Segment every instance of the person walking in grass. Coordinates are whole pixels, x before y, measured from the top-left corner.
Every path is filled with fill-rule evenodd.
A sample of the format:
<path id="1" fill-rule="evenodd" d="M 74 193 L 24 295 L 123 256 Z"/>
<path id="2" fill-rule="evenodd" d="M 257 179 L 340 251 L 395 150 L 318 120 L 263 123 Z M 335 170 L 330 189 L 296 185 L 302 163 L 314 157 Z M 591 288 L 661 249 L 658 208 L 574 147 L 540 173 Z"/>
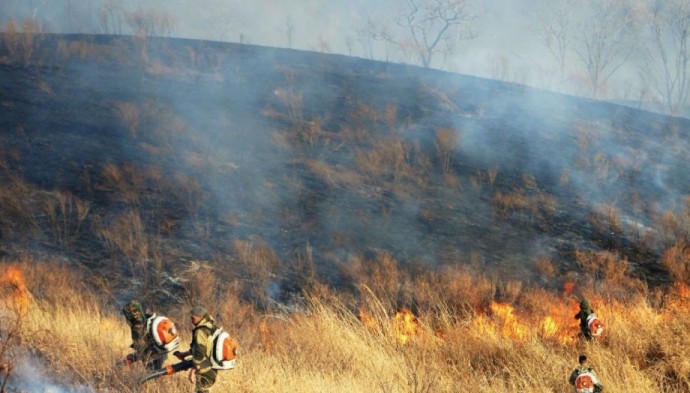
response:
<path id="1" fill-rule="evenodd" d="M 142 361 L 147 369 L 152 370 L 161 368 L 168 355 L 156 350 L 156 343 L 147 328 L 147 322 L 150 318 L 155 317 L 155 314 L 144 313 L 142 306 L 138 300 L 132 299 L 123 307 L 122 312 L 130 328 L 132 344 L 129 346 L 135 351 L 127 355 L 123 362 L 124 364 L 129 365 L 137 361 Z"/>
<path id="2" fill-rule="evenodd" d="M 189 351 L 185 352 L 175 352 L 174 355 L 181 359 L 191 355 L 193 361 L 193 365 L 190 369 L 188 376 L 189 381 L 195 384 L 195 393 L 208 393 L 215 383 L 217 376 L 217 370 L 212 367 L 211 356 L 212 346 L 211 337 L 217 328 L 214 320 L 203 306 L 195 306 L 190 311 L 190 318 L 193 325 L 192 340 Z"/>
<path id="3" fill-rule="evenodd" d="M 603 391 L 603 386 L 600 382 L 593 368 L 588 365 L 588 360 L 586 355 L 579 355 L 578 360 L 579 365 L 573 370 L 569 377 L 568 382 L 575 387 L 575 393 L 599 393 Z"/>
<path id="4" fill-rule="evenodd" d="M 584 299 L 580 301 L 580 309 L 577 314 L 575 314 L 574 318 L 579 319 L 580 323 L 581 336 L 590 341 L 593 337 L 588 324 L 589 323 L 588 318 L 595 313 L 591 308 L 588 301 Z"/>

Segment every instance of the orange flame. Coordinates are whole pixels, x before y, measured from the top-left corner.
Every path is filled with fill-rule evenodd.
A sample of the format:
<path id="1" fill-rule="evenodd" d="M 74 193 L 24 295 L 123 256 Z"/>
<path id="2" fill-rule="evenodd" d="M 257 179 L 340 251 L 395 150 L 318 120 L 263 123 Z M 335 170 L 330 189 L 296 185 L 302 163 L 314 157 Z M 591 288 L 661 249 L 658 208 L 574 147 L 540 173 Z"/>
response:
<path id="1" fill-rule="evenodd" d="M 518 321 L 514 314 L 514 308 L 510 305 L 506 303 L 491 302 L 490 308 L 493 314 L 501 319 L 503 323 L 502 322 L 501 332 L 504 337 L 513 339 L 514 341 L 523 342 L 528 338 L 530 330 L 528 326 Z"/>
<path id="2" fill-rule="evenodd" d="M 9 266 L 0 278 L 0 283 L 6 283 L 15 288 L 13 300 L 20 312 L 25 312 L 28 307 L 31 295 L 26 286 L 22 271 L 17 266 Z"/>
<path id="3" fill-rule="evenodd" d="M 541 337 L 545 339 L 553 340 L 564 346 L 577 343 L 577 335 L 579 331 L 579 327 L 573 317 L 577 310 L 577 305 L 574 301 L 569 304 L 563 303 L 559 303 L 551 305 L 549 314 L 542 319 L 541 324 Z"/>
<path id="4" fill-rule="evenodd" d="M 363 306 L 361 306 L 360 305 L 358 314 L 360 322 L 368 329 L 374 331 L 378 329 L 378 325 L 375 319 L 368 314 L 365 310 Z"/>
<path id="5" fill-rule="evenodd" d="M 533 335 L 565 346 L 577 343 L 577 333 L 579 329 L 572 316 L 576 313 L 577 303 L 569 304 L 563 303 L 552 305 L 548 314 L 542 318 L 532 318 L 516 315 L 514 307 L 505 303 L 492 302 L 490 306 L 491 317 L 479 314 L 473 322 L 476 331 L 483 335 L 492 334 L 498 334 L 515 342 L 527 342 Z"/>
<path id="6" fill-rule="evenodd" d="M 400 344 L 405 344 L 419 332 L 419 325 L 416 317 L 408 308 L 404 307 L 397 311 L 393 320 L 393 329 L 395 336 Z"/>
<path id="7" fill-rule="evenodd" d="M 261 335 L 262 343 L 263 343 L 265 348 L 268 350 L 272 349 L 274 345 L 274 341 L 271 337 L 268 325 L 265 321 L 261 321 L 259 325 L 259 330 Z"/>
<path id="8" fill-rule="evenodd" d="M 564 288 L 563 297 L 567 297 L 566 298 L 571 295 L 574 289 L 575 283 L 571 281 L 568 281 L 564 283 Z"/>

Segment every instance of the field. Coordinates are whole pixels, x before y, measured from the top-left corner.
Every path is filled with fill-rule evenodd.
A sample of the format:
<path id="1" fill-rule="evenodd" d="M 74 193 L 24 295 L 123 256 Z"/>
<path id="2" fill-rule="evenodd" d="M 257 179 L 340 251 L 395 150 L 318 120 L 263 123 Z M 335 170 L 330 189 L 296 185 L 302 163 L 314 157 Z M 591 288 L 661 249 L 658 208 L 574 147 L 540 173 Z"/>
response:
<path id="1" fill-rule="evenodd" d="M 689 120 L 494 81 L 408 66 L 311 52 L 202 41 L 132 37 L 34 34 L 16 30 L 0 35 L 0 316 L 0 392 L 181 392 L 193 390 L 182 373 L 137 384 L 146 373 L 141 365 L 118 366 L 129 350 L 129 332 L 120 309 L 132 297 L 177 322 L 186 350 L 192 329 L 186 312 L 195 304 L 204 304 L 242 346 L 237 369 L 222 372 L 214 392 L 563 392 L 579 354 L 586 353 L 608 392 L 690 392 L 690 247 L 690 175 L 686 172 Z M 579 340 L 576 314 L 580 299 L 588 299 L 606 327 L 603 335 L 592 342 Z"/>

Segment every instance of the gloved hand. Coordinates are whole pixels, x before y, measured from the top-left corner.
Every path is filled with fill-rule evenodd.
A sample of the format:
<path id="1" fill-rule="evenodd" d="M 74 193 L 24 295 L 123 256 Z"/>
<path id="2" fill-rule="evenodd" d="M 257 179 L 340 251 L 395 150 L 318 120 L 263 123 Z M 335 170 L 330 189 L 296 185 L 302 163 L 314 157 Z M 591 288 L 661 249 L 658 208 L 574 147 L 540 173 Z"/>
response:
<path id="1" fill-rule="evenodd" d="M 177 357 L 180 360 L 184 360 L 185 356 L 184 354 L 179 351 L 174 351 L 173 354 L 173 356 Z"/>
<path id="2" fill-rule="evenodd" d="M 133 354 L 128 354 L 122 361 L 123 364 L 127 366 L 128 366 L 135 362 L 136 361 L 136 357 L 135 354 L 131 353 Z"/>

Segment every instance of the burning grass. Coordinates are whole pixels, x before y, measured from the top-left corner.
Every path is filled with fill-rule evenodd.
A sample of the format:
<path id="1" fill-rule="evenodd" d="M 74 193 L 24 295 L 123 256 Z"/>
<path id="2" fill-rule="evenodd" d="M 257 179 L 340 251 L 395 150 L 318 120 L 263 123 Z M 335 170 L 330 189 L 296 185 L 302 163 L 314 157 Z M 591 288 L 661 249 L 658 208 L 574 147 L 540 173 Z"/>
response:
<path id="1" fill-rule="evenodd" d="M 462 392 L 569 391 L 566 379 L 579 353 L 587 353 L 608 391 L 688 391 L 690 307 L 690 289 L 680 283 L 667 290 L 663 306 L 654 309 L 641 293 L 624 300 L 606 299 L 596 292 L 584 293 L 606 325 L 604 336 L 590 343 L 577 339 L 578 323 L 573 317 L 578 305 L 569 292 L 579 290 L 569 283 L 560 294 L 525 287 L 512 303 L 492 301 L 485 307 L 477 306 L 473 313 L 461 313 L 450 307 L 394 308 L 394 303 L 362 288 L 363 302 L 353 309 L 347 297 L 332 290 L 308 300 L 300 311 L 274 313 L 258 310 L 240 299 L 236 286 L 221 294 L 195 294 L 214 304 L 211 311 L 237 336 L 242 346 L 238 368 L 221 373 L 214 391 L 273 392 L 295 391 L 306 392 Z M 87 387 L 107 391 L 182 392 L 191 390 L 182 373 L 149 381 L 142 390 L 136 381 L 146 373 L 138 364 L 125 368 L 115 364 L 129 352 L 129 332 L 116 304 L 83 281 L 85 277 L 76 270 L 60 263 L 27 259 L 3 262 L 0 279 L 1 302 L 18 306 L 22 313 L 3 313 L 3 330 L 18 320 L 21 327 L 13 358 L 6 355 L 0 362 L 15 361 L 9 385 L 20 383 L 12 377 L 28 371 L 20 359 L 31 359 L 33 372 L 45 380 L 45 386 Z M 189 342 L 191 328 L 183 316 L 187 305 L 178 305 L 165 312 L 178 322 L 185 350 Z"/>

